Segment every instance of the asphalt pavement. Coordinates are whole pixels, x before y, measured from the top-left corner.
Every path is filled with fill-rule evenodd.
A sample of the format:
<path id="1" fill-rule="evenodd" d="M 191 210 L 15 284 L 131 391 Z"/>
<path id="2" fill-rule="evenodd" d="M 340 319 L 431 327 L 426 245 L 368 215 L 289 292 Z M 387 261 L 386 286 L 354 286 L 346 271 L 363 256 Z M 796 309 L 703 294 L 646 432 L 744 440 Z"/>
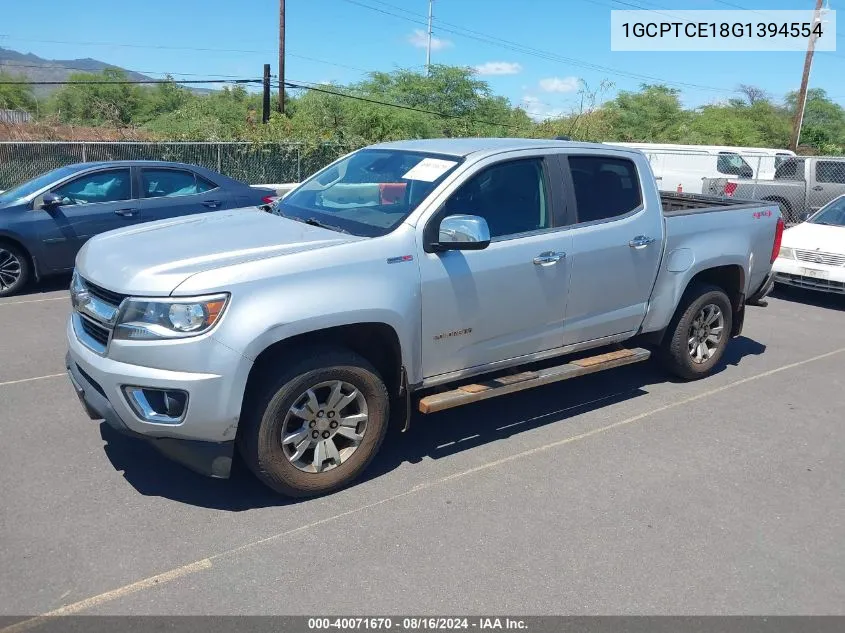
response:
<path id="1" fill-rule="evenodd" d="M 733 341 L 717 374 L 692 384 L 672 381 L 653 363 L 634 365 L 429 416 L 415 416 L 409 433 L 392 435 L 362 482 L 329 497 L 293 502 L 272 495 L 237 464 L 230 481 L 207 480 L 167 461 L 147 445 L 118 435 L 84 415 L 64 374 L 64 326 L 70 309 L 65 280 L 59 278 L 24 296 L 0 299 L 0 517 L 0 615 L 79 614 L 293 614 L 297 615 L 434 614 L 845 614 L 845 299 L 795 291 L 778 293 L 767 308 L 749 308 L 744 336 Z"/>

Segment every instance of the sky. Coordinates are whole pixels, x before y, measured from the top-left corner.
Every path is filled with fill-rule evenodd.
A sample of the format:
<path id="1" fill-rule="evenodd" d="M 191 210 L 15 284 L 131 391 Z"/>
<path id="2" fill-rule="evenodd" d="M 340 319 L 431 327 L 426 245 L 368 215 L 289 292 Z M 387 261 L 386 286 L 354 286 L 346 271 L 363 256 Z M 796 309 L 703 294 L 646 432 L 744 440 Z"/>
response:
<path id="1" fill-rule="evenodd" d="M 680 90 L 683 104 L 693 108 L 735 97 L 738 84 L 753 84 L 766 90 L 776 101 L 799 86 L 804 60 L 802 52 L 614 52 L 610 50 L 610 9 L 646 8 L 661 12 L 662 20 L 678 9 L 813 9 L 813 0 L 516 0 L 435 0 L 432 62 L 474 67 L 493 89 L 537 118 L 570 112 L 578 102 L 577 89 L 582 80 L 593 90 L 606 80 L 614 84 L 603 96 L 610 99 L 620 90 L 637 90 L 640 84 L 663 82 Z M 30 0 L 26 2 L 4 0 L 0 18 L 0 46 L 53 59 L 93 58 L 155 76 L 169 73 L 178 79 L 219 78 L 260 78 L 263 63 L 270 63 L 274 75 L 278 65 L 278 0 L 145 0 L 139 3 L 120 3 L 113 0 Z M 286 77 L 292 81 L 349 83 L 362 79 L 370 70 L 424 69 L 428 0 L 286 0 Z M 845 70 L 845 28 L 838 37 L 844 52 L 816 52 L 809 86 L 824 88 L 832 98 L 845 105 L 845 87 L 839 84 Z"/>

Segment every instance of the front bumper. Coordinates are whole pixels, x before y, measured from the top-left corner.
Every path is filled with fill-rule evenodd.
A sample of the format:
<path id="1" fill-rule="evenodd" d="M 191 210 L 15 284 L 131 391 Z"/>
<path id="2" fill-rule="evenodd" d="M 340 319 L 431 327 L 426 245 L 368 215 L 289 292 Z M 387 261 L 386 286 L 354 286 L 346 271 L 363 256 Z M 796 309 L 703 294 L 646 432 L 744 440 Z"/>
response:
<path id="1" fill-rule="evenodd" d="M 774 282 L 797 287 L 839 294 L 845 294 L 845 267 L 839 266 L 832 266 L 782 258 L 778 258 L 773 265 Z"/>
<path id="2" fill-rule="evenodd" d="M 195 342 L 205 352 L 196 355 L 198 363 L 207 373 L 168 370 L 131 364 L 99 355 L 81 343 L 75 331 L 73 315 L 67 326 L 68 351 L 66 357 L 67 372 L 83 407 L 92 419 L 101 419 L 121 434 L 148 440 L 165 455 L 204 475 L 224 478 L 229 476 L 243 392 L 250 364 L 239 354 L 209 338 Z M 129 404 L 124 391 L 124 386 L 139 386 L 148 388 L 182 390 L 188 393 L 187 409 L 181 420 L 175 424 L 154 423 L 140 418 Z M 191 355 L 186 348 L 164 350 L 156 357 L 169 360 L 172 352 L 183 360 Z"/>

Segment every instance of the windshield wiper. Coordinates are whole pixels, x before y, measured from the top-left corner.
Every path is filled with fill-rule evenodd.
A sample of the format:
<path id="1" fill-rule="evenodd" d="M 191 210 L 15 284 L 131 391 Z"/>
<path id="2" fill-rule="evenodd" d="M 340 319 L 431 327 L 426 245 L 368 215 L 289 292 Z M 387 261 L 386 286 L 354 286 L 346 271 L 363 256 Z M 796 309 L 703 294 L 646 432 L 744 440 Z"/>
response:
<path id="1" fill-rule="evenodd" d="M 324 223 L 320 221 L 315 218 L 311 217 L 312 218 L 302 219 L 295 218 L 306 224 L 317 227 L 335 231 L 348 234 L 350 232 L 337 226 L 332 225 Z"/>

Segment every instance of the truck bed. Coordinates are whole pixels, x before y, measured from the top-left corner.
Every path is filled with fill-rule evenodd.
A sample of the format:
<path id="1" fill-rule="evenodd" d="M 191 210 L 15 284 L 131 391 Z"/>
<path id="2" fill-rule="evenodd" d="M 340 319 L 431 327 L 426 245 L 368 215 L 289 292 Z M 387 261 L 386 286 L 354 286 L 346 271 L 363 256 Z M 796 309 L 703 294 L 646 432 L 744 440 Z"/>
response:
<path id="1" fill-rule="evenodd" d="M 759 207 L 768 203 L 758 201 L 730 198 L 704 194 L 678 193 L 667 191 L 659 191 L 664 216 L 675 216 L 722 211 L 729 207 L 733 209 L 745 207 Z"/>

